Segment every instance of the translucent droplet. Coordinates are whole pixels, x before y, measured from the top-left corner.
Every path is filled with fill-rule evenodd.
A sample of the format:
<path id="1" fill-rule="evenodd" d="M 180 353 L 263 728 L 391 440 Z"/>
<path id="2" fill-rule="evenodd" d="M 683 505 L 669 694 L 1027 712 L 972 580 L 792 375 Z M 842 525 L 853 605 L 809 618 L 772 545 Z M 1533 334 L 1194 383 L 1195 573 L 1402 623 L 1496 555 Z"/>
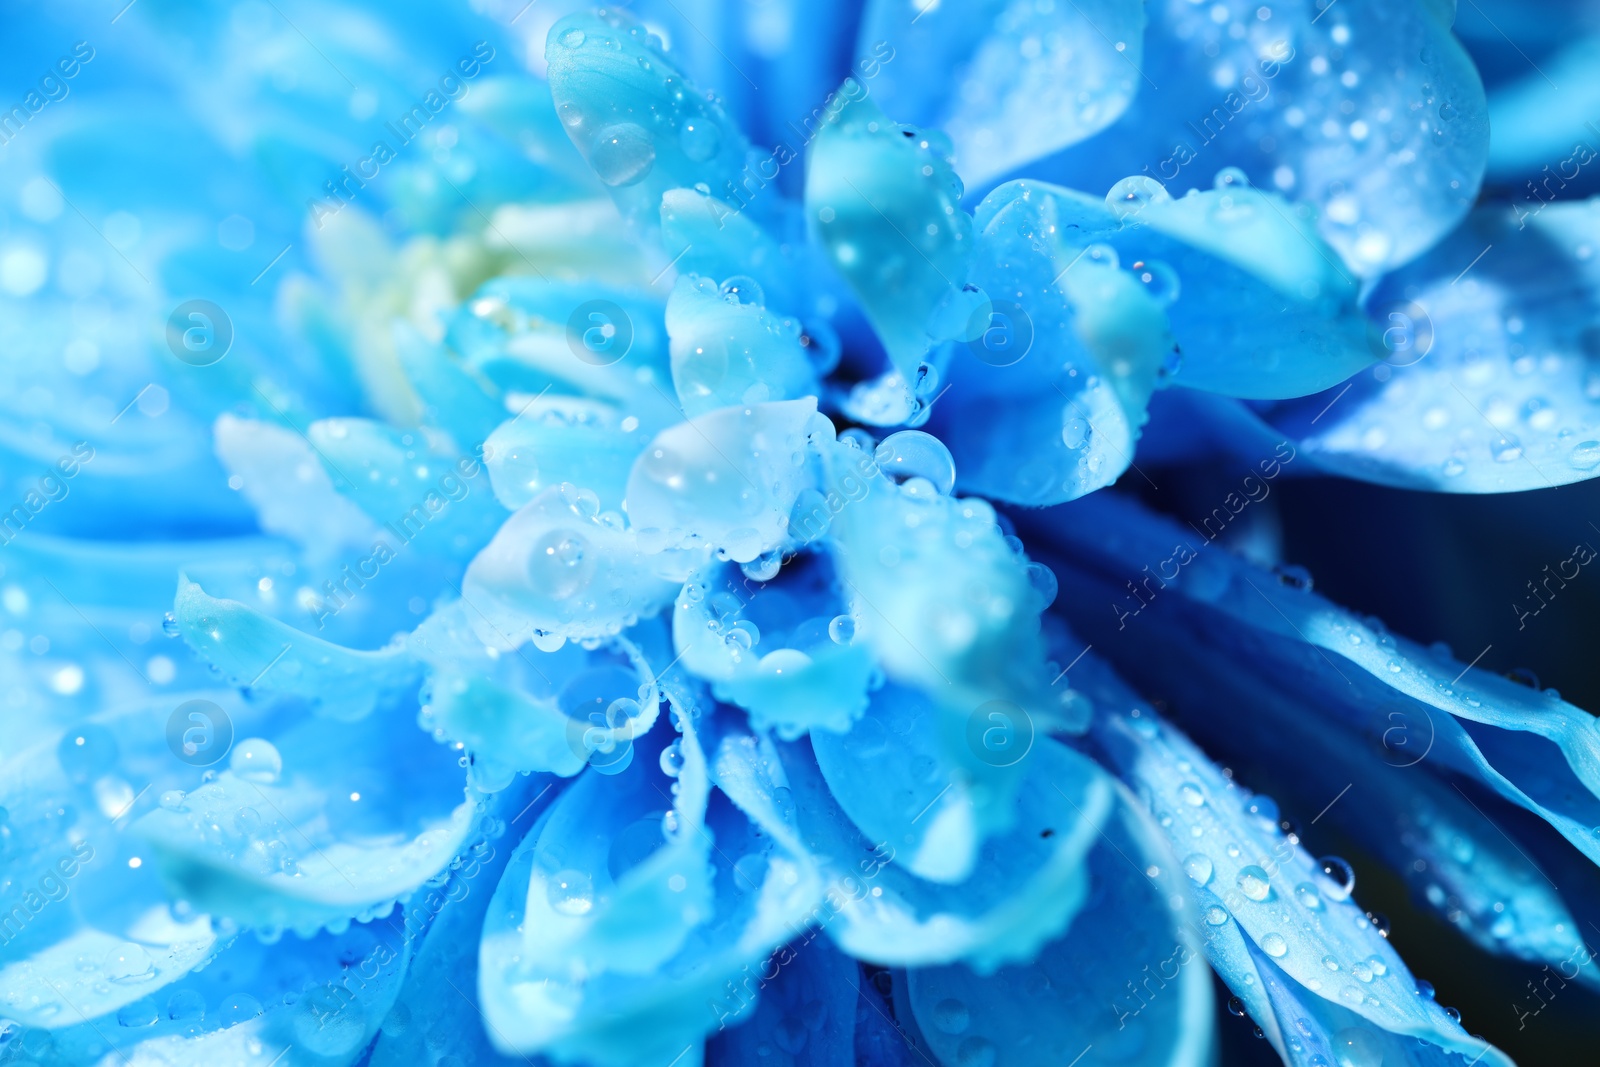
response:
<path id="1" fill-rule="evenodd" d="M 1322 908 L 1322 901 L 1315 888 L 1309 883 L 1300 883 L 1295 890 L 1296 899 L 1304 907 L 1315 910 Z"/>
<path id="2" fill-rule="evenodd" d="M 175 617 L 170 611 L 163 615 L 162 626 L 163 633 L 170 638 L 174 638 L 179 637 L 181 632 L 179 624 Z"/>
<path id="3" fill-rule="evenodd" d="M 735 275 L 723 281 L 719 288 L 720 295 L 730 303 L 758 306 L 765 306 L 765 297 L 764 290 L 756 280 L 744 275 Z"/>
<path id="4" fill-rule="evenodd" d="M 1238 886 L 1243 894 L 1249 899 L 1259 902 L 1268 899 L 1272 892 L 1268 876 L 1262 868 L 1256 865 L 1247 865 L 1241 869 L 1237 877 Z"/>
<path id="5" fill-rule="evenodd" d="M 153 979 L 155 975 L 153 962 L 147 951 L 139 945 L 130 942 L 113 949 L 107 955 L 102 965 L 107 977 L 112 981 L 121 984 L 135 984 Z"/>
<path id="6" fill-rule="evenodd" d="M 1353 892 L 1355 881 L 1355 873 L 1349 863 L 1337 856 L 1326 856 L 1317 861 L 1323 879 L 1322 892 L 1327 898 L 1336 902 L 1347 900 Z"/>
<path id="7" fill-rule="evenodd" d="M 625 122 L 610 125 L 600 130 L 591 147 L 590 164 L 603 183 L 613 187 L 625 187 L 642 181 L 651 171 L 656 157 L 654 142 L 649 132 L 635 123 Z"/>
<path id="8" fill-rule="evenodd" d="M 996 1061 L 997 1051 L 993 1043 L 986 1038 L 974 1036 L 964 1039 L 957 1048 L 955 1061 L 958 1067 L 993 1067 Z"/>
<path id="9" fill-rule="evenodd" d="M 857 623 L 853 616 L 846 614 L 842 614 L 833 618 L 828 625 L 828 633 L 831 640 L 836 644 L 845 645 L 851 644 L 857 632 Z"/>
<path id="10" fill-rule="evenodd" d="M 581 534 L 570 530 L 554 530 L 545 534 L 536 544 L 528 559 L 528 575 L 536 589 L 558 599 L 574 596 L 586 583 L 593 563 L 587 564 L 589 544 Z"/>
<path id="11" fill-rule="evenodd" d="M 167 790 L 160 793 L 159 803 L 162 808 L 174 811 L 181 810 L 187 797 L 183 790 Z"/>
<path id="12" fill-rule="evenodd" d="M 547 889 L 547 895 L 551 908 L 560 914 L 575 917 L 588 914 L 594 906 L 594 893 L 592 880 L 587 873 L 573 869 L 564 869 L 551 876 Z"/>
<path id="13" fill-rule="evenodd" d="M 1325 955 L 1321 961 L 1323 966 L 1330 972 L 1338 972 L 1340 969 L 1340 965 L 1335 957 L 1331 955 Z"/>
<path id="14" fill-rule="evenodd" d="M 1511 462 L 1521 458 L 1523 452 L 1521 442 L 1515 435 L 1507 434 L 1499 434 L 1491 440 L 1490 445 L 1491 456 L 1497 462 Z"/>
<path id="15" fill-rule="evenodd" d="M 874 460 L 882 472 L 900 482 L 916 477 L 926 478 L 943 495 L 949 495 L 953 491 L 956 475 L 954 462 L 948 449 L 939 439 L 930 434 L 916 430 L 904 430 L 890 435 L 879 444 L 874 453 Z"/>
<path id="16" fill-rule="evenodd" d="M 1146 292 L 1162 306 L 1170 305 L 1179 297 L 1181 288 L 1180 278 L 1175 269 L 1163 261 L 1153 260 L 1137 262 L 1131 268 L 1136 278 L 1144 285 Z"/>
<path id="17" fill-rule="evenodd" d="M 219 1008 L 219 1018 L 225 1027 L 232 1026 L 263 1014 L 263 1007 L 257 999 L 247 993 L 235 993 L 224 998 Z"/>
<path id="18" fill-rule="evenodd" d="M 154 1000 L 145 997 L 125 1005 L 117 1011 L 117 1021 L 122 1027 L 139 1028 L 153 1025 L 159 1021 L 160 1012 Z"/>
<path id="19" fill-rule="evenodd" d="M 248 781 L 264 784 L 276 783 L 282 772 L 282 758 L 275 746 L 262 738 L 248 738 L 236 745 L 230 755 L 230 769 L 235 775 Z"/>
<path id="20" fill-rule="evenodd" d="M 1375 912 L 1367 912 L 1366 916 L 1375 931 L 1378 935 L 1387 939 L 1391 930 L 1391 925 L 1389 919 L 1381 913 Z"/>
<path id="21" fill-rule="evenodd" d="M 722 139 L 720 131 L 716 124 L 704 118 L 695 118 L 685 122 L 680 132 L 679 141 L 683 153 L 691 160 L 697 162 L 704 162 L 714 157 L 720 148 Z"/>
<path id="22" fill-rule="evenodd" d="M 947 1034 L 959 1034 L 965 1032 L 970 1024 L 970 1011 L 962 1001 L 952 998 L 948 998 L 936 1003 L 933 1012 L 933 1021 L 936 1028 Z"/>
<path id="23" fill-rule="evenodd" d="M 1229 915 L 1225 909 L 1217 905 L 1212 905 L 1207 907 L 1204 913 L 1204 918 L 1208 925 L 1215 926 L 1219 926 L 1223 925 L 1228 921 Z"/>
<path id="24" fill-rule="evenodd" d="M 1234 166 L 1229 166 L 1218 171 L 1214 178 L 1214 189 L 1223 190 L 1241 188 L 1248 188 L 1250 184 L 1248 177 L 1241 168 Z"/>
<path id="25" fill-rule="evenodd" d="M 1227 1003 L 1227 1009 L 1231 1015 L 1242 1018 L 1247 1014 L 1242 1001 L 1238 996 L 1231 996 Z"/>
<path id="26" fill-rule="evenodd" d="M 1179 797 L 1188 805 L 1194 807 L 1200 807 L 1206 805 L 1206 798 L 1200 786 L 1193 782 L 1184 782 L 1178 788 Z"/>
<path id="27" fill-rule="evenodd" d="M 1091 428 L 1088 420 L 1078 416 L 1073 416 L 1063 420 L 1062 439 L 1067 448 L 1074 450 L 1082 449 L 1088 442 L 1091 434 Z"/>
<path id="28" fill-rule="evenodd" d="M 675 739 L 661 751 L 659 762 L 662 773 L 669 777 L 675 778 L 679 776 L 684 765 L 685 759 L 682 748 L 681 739 Z"/>
<path id="29" fill-rule="evenodd" d="M 1203 886 L 1208 884 L 1213 876 L 1214 868 L 1212 860 L 1203 854 L 1196 853 L 1188 856 L 1184 861 L 1184 868 L 1187 875 L 1198 885 Z"/>
<path id="30" fill-rule="evenodd" d="M 1432 983 L 1426 980 L 1418 979 L 1416 982 L 1416 990 L 1417 994 L 1425 999 L 1431 1000 L 1435 998 L 1435 988 Z"/>
<path id="31" fill-rule="evenodd" d="M 1383 1060 L 1382 1047 L 1377 1038 L 1369 1031 L 1358 1027 L 1350 1027 L 1335 1033 L 1332 1044 L 1337 1067 L 1381 1067 Z"/>
<path id="32" fill-rule="evenodd" d="M 181 990 L 172 994 L 167 1001 L 166 1012 L 168 1018 L 175 1021 L 197 1021 L 203 1018 L 205 1013 L 205 1004 L 203 996 L 195 990 Z"/>
<path id="33" fill-rule="evenodd" d="M 559 42 L 565 47 L 575 49 L 583 45 L 586 39 L 584 31 L 580 29 L 574 28 L 566 31 L 560 35 Z"/>
<path id="34" fill-rule="evenodd" d="M 1590 470 L 1600 465 L 1600 441 L 1588 440 L 1575 445 L 1569 455 L 1569 463 L 1574 469 L 1583 470 Z"/>
<path id="35" fill-rule="evenodd" d="M 1287 954 L 1288 948 L 1286 940 L 1280 934 L 1273 932 L 1265 935 L 1260 942 L 1261 948 L 1269 955 L 1275 958 L 1280 958 Z"/>
<path id="36" fill-rule="evenodd" d="M 1150 205 L 1169 202 L 1172 198 L 1163 185 L 1158 181 L 1145 175 L 1136 175 L 1121 180 L 1114 184 L 1105 196 L 1105 205 L 1121 219 L 1136 215 Z"/>

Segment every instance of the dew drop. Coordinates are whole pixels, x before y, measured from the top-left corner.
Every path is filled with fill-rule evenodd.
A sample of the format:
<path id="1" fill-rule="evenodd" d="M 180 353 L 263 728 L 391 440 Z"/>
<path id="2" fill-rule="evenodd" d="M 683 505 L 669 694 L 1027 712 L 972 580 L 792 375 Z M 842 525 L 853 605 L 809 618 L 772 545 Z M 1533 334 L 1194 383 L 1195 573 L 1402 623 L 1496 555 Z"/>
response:
<path id="1" fill-rule="evenodd" d="M 565 47 L 572 49 L 580 48 L 586 40 L 584 30 L 574 28 L 566 31 L 559 36 L 559 42 Z"/>
<path id="2" fill-rule="evenodd" d="M 235 746 L 230 755 L 230 770 L 239 778 L 261 784 L 271 784 L 278 781 L 282 772 L 282 758 L 275 746 L 262 738 L 248 738 Z"/>
<path id="3" fill-rule="evenodd" d="M 1355 883 L 1355 873 L 1349 863 L 1337 856 L 1326 856 L 1318 860 L 1318 866 L 1323 878 L 1323 894 L 1335 902 L 1341 902 L 1348 899 L 1353 891 Z"/>
<path id="4" fill-rule="evenodd" d="M 828 625 L 828 633 L 830 638 L 835 644 L 848 645 L 854 640 L 857 630 L 857 623 L 853 616 L 846 614 L 842 614 L 833 618 Z"/>
<path id="5" fill-rule="evenodd" d="M 109 980 L 122 984 L 135 984 L 153 979 L 155 975 L 153 961 L 145 949 L 138 945 L 130 942 L 113 949 L 107 955 L 102 966 Z"/>
<path id="6" fill-rule="evenodd" d="M 219 1018 L 226 1028 L 256 1017 L 263 1014 L 263 1007 L 255 997 L 245 993 L 236 993 L 224 998 L 219 1008 Z"/>
<path id="7" fill-rule="evenodd" d="M 1237 880 L 1240 889 L 1248 899 L 1259 902 L 1268 899 L 1272 892 L 1268 876 L 1262 868 L 1256 865 L 1247 865 L 1240 870 Z"/>
<path id="8" fill-rule="evenodd" d="M 704 118 L 696 118 L 685 122 L 680 132 L 679 141 L 683 153 L 691 160 L 697 162 L 704 162 L 713 158 L 721 147 L 721 134 L 716 124 Z"/>
<path id="9" fill-rule="evenodd" d="M 1170 202 L 1172 198 L 1165 188 L 1159 181 L 1144 175 L 1137 175 L 1120 180 L 1111 187 L 1105 198 L 1106 206 L 1120 218 L 1124 219 L 1137 214 L 1150 205 Z"/>
<path id="10" fill-rule="evenodd" d="M 1260 942 L 1261 948 L 1269 955 L 1275 958 L 1281 958 L 1288 953 L 1288 946 L 1286 941 L 1280 934 L 1273 932 L 1265 935 Z"/>
<path id="11" fill-rule="evenodd" d="M 547 889 L 547 895 L 551 908 L 560 914 L 575 917 L 588 914 L 593 909 L 594 897 L 592 879 L 585 872 L 574 869 L 564 869 L 551 876 Z"/>
<path id="12" fill-rule="evenodd" d="M 611 187 L 626 187 L 642 181 L 652 170 L 656 155 L 653 139 L 648 131 L 635 123 L 625 122 L 610 125 L 600 130 L 591 146 L 590 163 L 602 182 Z"/>
<path id="13" fill-rule="evenodd" d="M 160 1013 L 156 1003 L 148 996 L 122 1006 L 117 1013 L 117 1021 L 122 1027 L 139 1028 L 155 1025 L 159 1020 Z"/>
<path id="14" fill-rule="evenodd" d="M 1381 1067 L 1383 1060 L 1382 1048 L 1377 1038 L 1367 1030 L 1357 1027 L 1352 1027 L 1337 1031 L 1332 1042 L 1336 1064 L 1340 1067 Z"/>
<path id="15" fill-rule="evenodd" d="M 1211 905 L 1205 910 L 1204 917 L 1208 925 L 1215 926 L 1223 926 L 1228 920 L 1229 916 L 1227 911 L 1219 905 Z"/>
<path id="16" fill-rule="evenodd" d="M 1589 440 L 1581 442 L 1572 449 L 1569 455 L 1569 463 L 1574 469 L 1583 470 L 1590 470 L 1600 465 L 1600 441 Z"/>
<path id="17" fill-rule="evenodd" d="M 1188 805 L 1192 807 L 1200 807 L 1205 805 L 1206 801 L 1203 791 L 1195 782 L 1184 782 L 1179 786 L 1178 791 L 1180 798 Z"/>
<path id="18" fill-rule="evenodd" d="M 1302 906 L 1312 910 L 1321 909 L 1322 901 L 1315 888 L 1309 883 L 1300 883 L 1295 890 L 1295 897 Z"/>
<path id="19" fill-rule="evenodd" d="M 1197 885 L 1204 886 L 1211 881 L 1215 866 L 1210 858 L 1199 852 L 1188 856 L 1184 861 L 1184 869 L 1187 874 Z"/>
<path id="20" fill-rule="evenodd" d="M 180 627 L 178 621 L 170 611 L 164 614 L 161 626 L 164 634 L 170 638 L 176 638 L 180 636 Z"/>
<path id="21" fill-rule="evenodd" d="M 681 739 L 675 739 L 661 751 L 659 762 L 662 773 L 668 777 L 677 778 L 680 774 L 685 761 L 682 746 Z"/>
<path id="22" fill-rule="evenodd" d="M 875 462 L 882 472 L 901 482 L 917 476 L 930 481 L 941 495 L 948 495 L 953 491 L 956 475 L 954 462 L 948 449 L 939 439 L 930 434 L 916 430 L 905 430 L 892 434 L 879 444 L 874 453 Z"/>
<path id="23" fill-rule="evenodd" d="M 944 1033 L 953 1035 L 965 1032 L 970 1024 L 970 1011 L 962 1001 L 952 998 L 947 998 L 937 1003 L 933 1010 L 933 1021 L 936 1028 Z"/>

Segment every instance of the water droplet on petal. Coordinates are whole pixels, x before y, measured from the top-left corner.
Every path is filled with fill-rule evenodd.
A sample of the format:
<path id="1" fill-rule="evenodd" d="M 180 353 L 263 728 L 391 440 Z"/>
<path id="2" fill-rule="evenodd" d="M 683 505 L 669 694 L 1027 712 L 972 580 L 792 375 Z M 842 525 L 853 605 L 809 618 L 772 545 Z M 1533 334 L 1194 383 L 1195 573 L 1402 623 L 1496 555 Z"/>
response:
<path id="1" fill-rule="evenodd" d="M 1326 856 L 1317 861 L 1323 880 L 1323 894 L 1331 900 L 1341 902 L 1349 898 L 1355 886 L 1355 873 L 1349 863 L 1337 856 Z"/>
<path id="2" fill-rule="evenodd" d="M 282 771 L 282 758 L 275 746 L 262 738 L 248 738 L 235 746 L 230 755 L 230 770 L 237 776 L 248 781 L 264 784 L 277 783 Z"/>
<path id="3" fill-rule="evenodd" d="M 1264 901 L 1270 897 L 1272 890 L 1267 873 L 1258 865 L 1247 865 L 1240 870 L 1237 880 L 1240 889 L 1247 898 L 1257 902 Z"/>
<path id="4" fill-rule="evenodd" d="M 596 136 L 590 151 L 590 164 L 602 181 L 611 187 L 625 187 L 642 181 L 651 171 L 656 157 L 654 142 L 649 132 L 635 123 L 625 122 L 604 127 Z"/>
<path id="5" fill-rule="evenodd" d="M 552 875 L 547 886 L 547 897 L 551 907 L 559 914 L 576 917 L 588 914 L 593 909 L 594 895 L 592 880 L 587 873 L 574 869 L 564 869 Z"/>
<path id="6" fill-rule="evenodd" d="M 1203 854 L 1196 853 L 1188 856 L 1184 861 L 1184 869 L 1188 876 L 1198 885 L 1203 886 L 1209 883 L 1213 875 L 1214 867 L 1212 860 Z"/>

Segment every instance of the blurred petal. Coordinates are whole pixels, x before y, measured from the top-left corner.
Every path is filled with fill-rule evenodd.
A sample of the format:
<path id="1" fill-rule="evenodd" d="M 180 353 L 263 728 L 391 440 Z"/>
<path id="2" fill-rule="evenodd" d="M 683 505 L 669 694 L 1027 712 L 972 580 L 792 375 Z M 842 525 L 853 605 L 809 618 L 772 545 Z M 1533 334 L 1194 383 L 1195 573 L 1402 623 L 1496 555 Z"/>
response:
<path id="1" fill-rule="evenodd" d="M 1118 118 L 1141 87 L 1145 11 L 1140 0 L 1085 0 L 1081 3 L 1040 6 L 1028 0 L 958 0 L 954 3 L 872 0 L 860 31 L 861 62 L 882 71 L 869 85 L 885 110 L 901 121 L 936 127 L 950 135 L 962 173 L 975 185 L 1005 173 L 1018 164 L 1047 155 L 1098 132 Z"/>

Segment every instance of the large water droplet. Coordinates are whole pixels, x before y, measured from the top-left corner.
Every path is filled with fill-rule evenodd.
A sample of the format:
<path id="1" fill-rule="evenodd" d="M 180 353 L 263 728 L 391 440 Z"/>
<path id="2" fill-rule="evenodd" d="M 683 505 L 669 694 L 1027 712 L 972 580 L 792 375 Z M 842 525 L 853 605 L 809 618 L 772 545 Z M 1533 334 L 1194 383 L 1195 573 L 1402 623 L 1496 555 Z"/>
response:
<path id="1" fill-rule="evenodd" d="M 1326 856 L 1317 861 L 1323 880 L 1323 894 L 1331 900 L 1338 902 L 1348 899 L 1353 892 L 1355 881 L 1355 873 L 1349 863 L 1337 856 Z"/>
<path id="2" fill-rule="evenodd" d="M 624 122 L 604 127 L 596 136 L 591 149 L 590 164 L 602 181 L 612 187 L 629 186 L 643 180 L 651 172 L 656 156 L 654 143 L 650 133 L 636 123 Z"/>
<path id="3" fill-rule="evenodd" d="M 947 998 L 936 1004 L 933 1011 L 933 1021 L 936 1028 L 947 1034 L 959 1034 L 965 1032 L 970 1024 L 970 1011 L 964 1003 L 957 999 Z"/>
<path id="4" fill-rule="evenodd" d="M 1500 434 L 1493 438 L 1490 443 L 1491 455 L 1496 462 L 1511 462 L 1521 458 L 1523 452 L 1521 442 L 1514 434 Z"/>
<path id="5" fill-rule="evenodd" d="M 282 758 L 275 746 L 262 738 L 248 738 L 235 746 L 230 755 L 230 769 L 235 775 L 248 781 L 265 784 L 277 783 L 282 771 Z"/>
<path id="6" fill-rule="evenodd" d="M 682 748 L 681 739 L 675 739 L 661 751 L 659 762 L 662 773 L 669 777 L 675 778 L 679 776 L 684 765 L 685 759 Z"/>
<path id="7" fill-rule="evenodd" d="M 548 900 L 553 910 L 560 914 L 574 917 L 588 914 L 594 906 L 594 893 L 592 880 L 587 873 L 573 869 L 564 869 L 551 876 L 547 889 Z"/>
<path id="8" fill-rule="evenodd" d="M 1260 942 L 1261 948 L 1269 955 L 1275 958 L 1280 958 L 1287 954 L 1288 948 L 1286 940 L 1280 934 L 1273 932 L 1265 935 Z"/>
<path id="9" fill-rule="evenodd" d="M 926 478 L 943 496 L 953 492 L 956 474 L 954 462 L 948 449 L 939 439 L 923 431 L 905 430 L 892 434 L 879 444 L 873 454 L 880 471 L 900 482 L 916 477 Z"/>
<path id="10" fill-rule="evenodd" d="M 154 1025 L 160 1019 L 160 1012 L 155 1002 L 148 996 L 125 1005 L 117 1011 L 117 1019 L 120 1026 L 138 1028 Z"/>
<path id="11" fill-rule="evenodd" d="M 1350 1027 L 1335 1033 L 1332 1043 L 1337 1067 L 1381 1067 L 1383 1060 L 1382 1048 L 1377 1038 L 1368 1030 L 1357 1027 Z"/>
<path id="12" fill-rule="evenodd" d="M 680 132 L 679 141 L 681 149 L 690 160 L 703 163 L 716 155 L 721 145 L 721 134 L 716 124 L 704 118 L 695 118 L 685 122 Z"/>
<path id="13" fill-rule="evenodd" d="M 579 533 L 569 530 L 554 530 L 545 534 L 535 546 L 528 560 L 529 577 L 536 589 L 554 598 L 573 597 L 585 584 L 593 565 L 589 560 L 589 542 Z"/>
<path id="14" fill-rule="evenodd" d="M 152 959 L 143 947 L 130 942 L 117 947 L 110 951 L 103 962 L 103 968 L 109 980 L 123 984 L 134 984 L 150 980 L 155 977 L 155 973 Z"/>
<path id="15" fill-rule="evenodd" d="M 1196 853 L 1188 856 L 1184 861 L 1184 868 L 1189 877 L 1198 885 L 1203 886 L 1209 883 L 1213 875 L 1214 867 L 1212 860 L 1203 854 Z"/>
<path id="16" fill-rule="evenodd" d="M 264 1014 L 262 1006 L 256 998 L 246 993 L 235 993 L 224 998 L 219 1008 L 219 1017 L 224 1026 L 232 1026 Z"/>
<path id="17" fill-rule="evenodd" d="M 1267 873 L 1258 865 L 1247 865 L 1240 870 L 1237 880 L 1241 892 L 1249 899 L 1259 902 L 1268 899 L 1272 891 Z"/>
<path id="18" fill-rule="evenodd" d="M 1106 206 L 1121 219 L 1136 215 L 1150 205 L 1169 202 L 1172 198 L 1163 185 L 1158 181 L 1143 174 L 1121 179 L 1111 187 L 1105 198 Z"/>
<path id="19" fill-rule="evenodd" d="M 1583 470 L 1590 470 L 1600 465 L 1600 441 L 1588 440 L 1575 445 L 1569 455 L 1569 463 L 1574 469 Z"/>
<path id="20" fill-rule="evenodd" d="M 1194 807 L 1200 807 L 1205 805 L 1206 801 L 1205 795 L 1200 786 L 1193 782 L 1184 782 L 1178 788 L 1179 797 L 1188 805 Z"/>

